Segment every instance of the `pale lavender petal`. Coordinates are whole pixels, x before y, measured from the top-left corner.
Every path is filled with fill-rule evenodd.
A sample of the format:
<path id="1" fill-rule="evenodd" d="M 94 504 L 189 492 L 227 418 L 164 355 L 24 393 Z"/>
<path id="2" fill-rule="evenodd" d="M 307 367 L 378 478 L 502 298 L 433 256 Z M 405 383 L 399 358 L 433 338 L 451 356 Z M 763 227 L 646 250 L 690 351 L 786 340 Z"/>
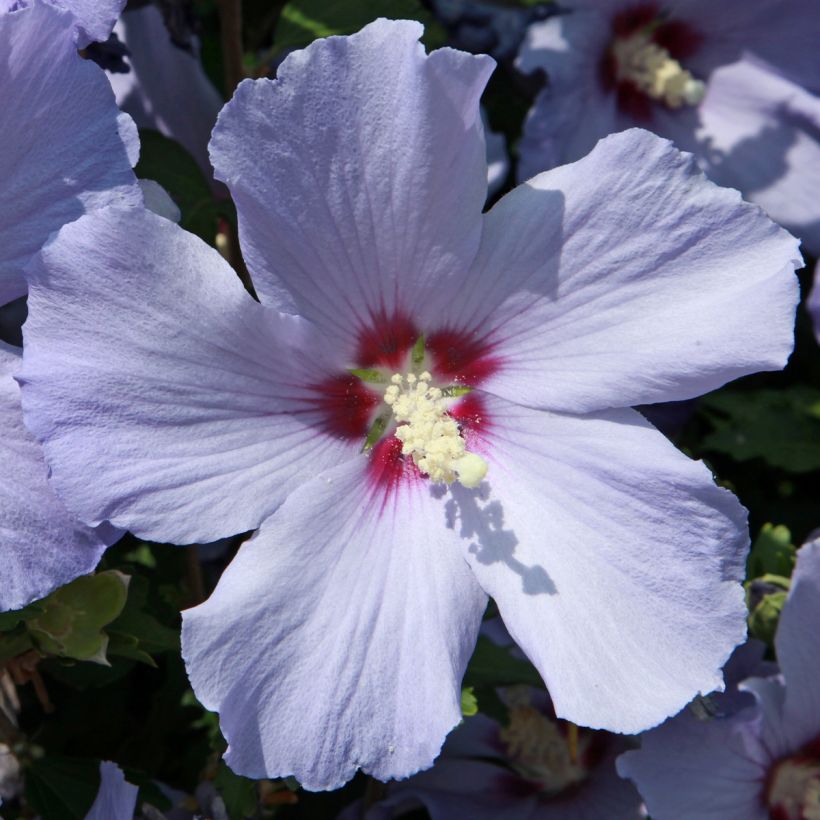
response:
<path id="1" fill-rule="evenodd" d="M 743 374 L 783 367 L 792 349 L 794 313 L 799 294 L 794 268 L 801 263 L 797 241 L 736 194 L 707 182 L 688 156 L 648 132 L 635 129 L 605 138 L 585 160 L 546 172 L 502 198 L 487 215 L 481 249 L 470 274 L 469 287 L 450 294 L 449 321 L 486 339 L 503 364 L 481 387 L 520 403 L 570 412 L 682 399 L 707 392 Z"/>
<path id="2" fill-rule="evenodd" d="M 799 551 L 788 598 L 781 615 L 776 638 L 776 651 L 781 670 L 786 682 L 786 696 L 783 713 L 784 731 L 789 737 L 794 750 L 820 734 L 820 640 L 817 635 L 820 622 L 820 538 L 804 545 Z"/>
<path id="3" fill-rule="evenodd" d="M 44 445 L 54 484 L 67 505 L 87 523 L 109 520 L 146 538 L 183 543 L 204 542 L 251 529 L 277 508 L 289 490 L 325 467 L 358 452 L 358 443 L 344 442 L 319 430 L 305 384 L 322 378 L 320 352 L 312 347 L 314 334 L 302 319 L 282 316 L 254 301 L 218 252 L 168 220 L 141 209 L 108 209 L 90 214 L 63 229 L 32 266 L 22 383 L 27 423 Z"/>
<path id="4" fill-rule="evenodd" d="M 535 664 L 546 683 L 558 716 L 584 726 L 633 733 L 654 725 L 680 709 L 698 692 L 706 694 L 722 686 L 721 667 L 746 634 L 746 611 L 741 584 L 748 541 L 745 511 L 730 493 L 716 486 L 704 464 L 687 459 L 634 410 L 623 409 L 582 417 L 556 415 L 485 397 L 486 424 L 493 444 L 484 455 L 490 465 L 485 488 L 475 492 L 453 485 L 452 525 L 462 536 L 468 560 L 484 590 L 495 599 L 511 635 Z"/>
<path id="5" fill-rule="evenodd" d="M 91 42 L 101 42 L 107 40 L 113 29 L 116 21 L 126 4 L 126 0 L 48 0 L 56 7 L 67 10 L 74 16 L 78 29 L 77 47 L 83 48 Z"/>
<path id="6" fill-rule="evenodd" d="M 368 484 L 365 458 L 324 473 L 291 494 L 280 509 L 238 553 L 207 602 L 183 613 L 183 654 L 194 691 L 205 707 L 220 713 L 221 726 L 229 745 L 226 760 L 234 771 L 252 777 L 293 775 L 309 790 L 336 788 L 351 778 L 358 768 L 380 779 L 405 777 L 432 764 L 448 731 L 461 720 L 459 683 L 474 647 L 486 599 L 464 561 L 456 537 L 443 526 L 445 500 L 421 481 L 401 485 L 390 496 Z"/>
<path id="7" fill-rule="evenodd" d="M 86 820 L 132 820 L 136 806 L 138 791 L 138 787 L 127 782 L 123 772 L 115 763 L 105 761 L 100 764 L 101 785 L 96 799 L 85 819 Z"/>
<path id="8" fill-rule="evenodd" d="M 787 692 L 785 682 L 781 674 L 767 678 L 749 677 L 738 686 L 739 690 L 754 697 L 757 705 L 757 713 L 760 717 L 754 730 L 755 737 L 765 751 L 768 760 L 775 760 L 795 750 L 795 746 L 791 744 L 784 725 L 784 705 Z M 741 721 L 746 718 L 746 712 L 742 712 L 737 715 L 737 720 Z M 814 730 L 815 735 L 818 728 L 815 723 Z"/>
<path id="9" fill-rule="evenodd" d="M 699 108 L 699 126 L 697 132 L 699 162 L 709 177 L 718 184 L 738 188 L 748 200 L 757 203 L 775 220 L 804 240 L 804 246 L 815 255 L 820 250 L 820 99 L 777 75 L 770 69 L 747 60 L 719 69 L 712 74 L 705 99 Z"/>
<path id="10" fill-rule="evenodd" d="M 179 208 L 167 192 L 160 184 L 153 180 L 145 179 L 140 179 L 139 183 L 143 196 L 145 207 L 155 213 L 166 218 L 173 222 L 178 223 L 181 217 L 181 213 Z"/>
<path id="11" fill-rule="evenodd" d="M 226 182 L 237 205 L 243 253 L 262 301 L 317 321 L 349 348 L 359 325 L 371 323 L 371 316 L 401 311 L 413 317 L 422 311 L 430 321 L 429 293 L 444 279 L 467 270 L 478 248 L 487 183 L 485 147 L 478 100 L 494 64 L 491 58 L 442 49 L 427 56 L 418 40 L 423 28 L 416 22 L 378 20 L 351 37 L 320 40 L 286 58 L 275 80 L 244 81 L 221 114 L 210 146 L 216 177 Z"/>
<path id="12" fill-rule="evenodd" d="M 763 800 L 765 781 L 771 759 L 759 736 L 759 720 L 753 707 L 734 719 L 699 720 L 688 709 L 659 728 L 643 735 L 641 749 L 625 753 L 616 761 L 620 775 L 634 781 L 645 800 L 649 814 L 658 820 L 768 820 L 769 814 Z"/>
<path id="13" fill-rule="evenodd" d="M 93 571 L 105 549 L 120 536 L 113 528 L 104 525 L 95 530 L 83 526 L 70 516 L 47 482 L 47 469 L 40 447 L 24 426 L 19 387 L 14 379 L 20 364 L 20 352 L 0 342 L 0 495 L 0 611 L 18 609 L 79 576 Z"/>
<path id="14" fill-rule="evenodd" d="M 174 45 L 158 8 L 152 4 L 127 11 L 116 25 L 115 32 L 128 47 L 130 72 L 109 74 L 109 78 L 120 107 L 132 117 L 140 128 L 150 128 L 178 141 L 196 160 L 209 179 L 213 175 L 207 148 L 211 133 L 223 101 L 205 73 L 197 53 L 193 54 Z"/>
<path id="15" fill-rule="evenodd" d="M 86 212 L 112 202 L 138 205 L 143 201 L 132 172 L 129 152 L 133 153 L 136 131 L 121 119 L 110 89 L 99 67 L 79 57 L 73 40 L 71 15 L 37 2 L 31 6 L 0 17 L 0 51 L 4 55 L 0 75 L 0 177 L 3 187 L 3 218 L 0 222 L 0 305 L 26 293 L 23 268 L 52 232 Z"/>

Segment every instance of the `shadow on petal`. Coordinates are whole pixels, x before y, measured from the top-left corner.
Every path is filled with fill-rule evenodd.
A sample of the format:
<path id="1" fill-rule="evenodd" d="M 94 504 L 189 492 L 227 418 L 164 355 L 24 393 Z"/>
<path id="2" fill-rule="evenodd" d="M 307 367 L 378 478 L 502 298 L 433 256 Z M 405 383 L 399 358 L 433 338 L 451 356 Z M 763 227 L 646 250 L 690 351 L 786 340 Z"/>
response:
<path id="1" fill-rule="evenodd" d="M 450 496 L 445 505 L 446 526 L 450 529 L 458 528 L 461 538 L 473 540 L 468 549 L 480 563 L 487 565 L 502 562 L 521 578 L 523 592 L 528 595 L 557 594 L 558 590 L 543 566 L 536 564 L 528 566 L 515 557 L 515 549 L 518 544 L 518 539 L 514 531 L 504 527 L 504 509 L 500 501 L 491 497 L 489 484 L 485 482 L 475 490 L 469 490 L 458 484 L 453 484 L 450 489 Z M 444 488 L 434 487 L 430 489 L 434 495 L 443 494 Z"/>

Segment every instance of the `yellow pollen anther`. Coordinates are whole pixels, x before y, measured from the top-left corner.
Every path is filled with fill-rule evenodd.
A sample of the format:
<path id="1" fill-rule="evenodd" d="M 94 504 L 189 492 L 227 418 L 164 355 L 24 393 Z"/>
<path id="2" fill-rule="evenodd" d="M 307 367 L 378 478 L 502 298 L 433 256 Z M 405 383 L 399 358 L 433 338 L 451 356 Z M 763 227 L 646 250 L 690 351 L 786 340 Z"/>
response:
<path id="1" fill-rule="evenodd" d="M 697 79 L 676 60 L 672 58 L 668 51 L 650 40 L 646 32 L 639 32 L 628 37 L 616 39 L 612 47 L 612 52 L 615 59 L 618 80 L 630 80 L 642 91 L 650 97 L 664 103 L 671 108 L 679 108 L 685 105 L 696 105 L 701 102 L 705 94 L 705 84 Z"/>
<path id="2" fill-rule="evenodd" d="M 384 394 L 384 401 L 391 409 L 398 426 L 395 435 L 402 443 L 402 454 L 411 456 L 420 470 L 428 475 L 433 483 L 450 483 L 457 481 L 467 488 L 478 487 L 487 472 L 487 463 L 477 454 L 467 451 L 457 423 L 447 412 L 447 402 L 440 388 L 431 386 L 431 374 L 426 371 L 417 376 L 411 373 L 404 376 L 397 374 L 392 376 Z"/>

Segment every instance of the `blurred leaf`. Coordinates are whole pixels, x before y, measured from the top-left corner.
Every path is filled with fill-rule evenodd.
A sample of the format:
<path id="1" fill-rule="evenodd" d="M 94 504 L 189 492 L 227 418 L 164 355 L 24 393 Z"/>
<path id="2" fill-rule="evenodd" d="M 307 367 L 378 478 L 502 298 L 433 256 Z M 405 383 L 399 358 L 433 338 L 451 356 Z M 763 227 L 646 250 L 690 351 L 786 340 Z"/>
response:
<path id="1" fill-rule="evenodd" d="M 318 38 L 342 34 L 352 34 L 379 17 L 395 19 L 413 19 L 421 21 L 425 26 L 423 41 L 429 50 L 446 44 L 446 36 L 431 13 L 426 10 L 418 0 L 293 0 L 284 6 L 277 28 L 275 43 L 278 54 L 286 49 L 301 48 Z"/>
<path id="2" fill-rule="evenodd" d="M 749 616 L 748 623 L 751 636 L 767 643 L 773 645 L 780 614 L 787 598 L 788 590 L 780 590 L 763 596 Z"/>
<path id="3" fill-rule="evenodd" d="M 208 711 L 200 704 L 192 690 L 188 690 L 184 694 L 181 700 L 181 706 L 195 708 L 201 711 L 201 716 L 190 723 L 192 728 L 204 730 L 208 737 L 210 747 L 222 754 L 225 750 L 227 745 L 222 735 L 219 723 L 219 717 L 217 713 Z"/>
<path id="4" fill-rule="evenodd" d="M 25 782 L 25 792 L 27 801 L 35 812 L 44 818 L 58 818 L 62 820 L 83 820 L 94 802 L 100 786 L 99 761 L 46 756 L 32 762 L 26 771 Z"/>
<path id="5" fill-rule="evenodd" d="M 478 713 L 478 703 L 474 693 L 474 687 L 467 687 L 462 689 L 461 696 L 461 711 L 463 716 L 470 717 Z"/>
<path id="6" fill-rule="evenodd" d="M 39 649 L 45 653 L 75 659 L 107 664 L 105 652 L 109 640 L 102 628 L 112 622 L 122 611 L 127 598 L 129 576 L 115 570 L 109 570 L 92 575 L 83 576 L 57 590 L 42 601 L 43 612 L 26 622 L 26 626 Z"/>
<path id="7" fill-rule="evenodd" d="M 255 781 L 238 775 L 231 771 L 224 762 L 220 762 L 214 781 L 215 786 L 222 797 L 231 820 L 243 820 L 243 818 L 253 817 L 257 811 L 257 793 Z"/>
<path id="8" fill-rule="evenodd" d="M 525 684 L 544 689 L 544 685 L 538 673 L 530 663 L 514 657 L 509 648 L 498 646 L 484 636 L 478 638 L 476 648 L 465 673 L 464 685 L 468 687 L 499 686 Z"/>
<path id="9" fill-rule="evenodd" d="M 19 610 L 4 612 L 0 613 L 0 632 L 5 632 L 13 630 L 20 623 L 36 616 L 43 612 L 43 607 L 38 603 L 33 603 Z"/>
<path id="10" fill-rule="evenodd" d="M 155 569 L 157 565 L 156 559 L 153 554 L 150 544 L 142 542 L 134 549 L 127 553 L 123 556 L 124 560 L 143 566 L 149 569 Z"/>
<path id="11" fill-rule="evenodd" d="M 135 169 L 138 178 L 155 180 L 166 190 L 181 211 L 180 226 L 197 235 L 209 244 L 214 246 L 220 215 L 229 218 L 232 207 L 228 202 L 219 203 L 215 201 L 209 184 L 196 162 L 180 144 L 155 131 L 146 129 L 140 131 L 141 148 L 140 159 Z"/>
<path id="12" fill-rule="evenodd" d="M 757 578 L 768 573 L 781 576 L 790 577 L 796 560 L 796 548 L 791 542 L 791 534 L 788 528 L 782 525 L 776 526 L 770 523 L 765 523 L 761 529 L 751 548 L 747 564 L 747 578 Z"/>
<path id="13" fill-rule="evenodd" d="M 144 658 L 136 657 L 132 650 L 137 648 L 144 653 L 152 654 L 169 651 L 179 652 L 179 632 L 165 625 L 147 611 L 150 582 L 145 578 L 136 574 L 132 579 L 127 601 L 120 615 L 110 625 L 108 631 L 112 636 L 117 635 L 116 647 L 119 653 L 137 660 L 144 660 Z"/>
<path id="14" fill-rule="evenodd" d="M 806 386 L 793 386 L 786 389 L 762 389 L 754 391 L 719 391 L 700 400 L 699 410 L 712 425 L 714 431 L 704 437 L 701 444 L 702 449 L 724 453 L 739 462 L 759 457 L 772 466 L 796 473 L 820 469 L 820 390 Z"/>
<path id="15" fill-rule="evenodd" d="M 156 668 L 157 664 L 151 656 L 139 646 L 139 640 L 133 636 L 109 630 L 108 656 L 112 657 L 116 656 L 126 658 L 149 665 Z"/>

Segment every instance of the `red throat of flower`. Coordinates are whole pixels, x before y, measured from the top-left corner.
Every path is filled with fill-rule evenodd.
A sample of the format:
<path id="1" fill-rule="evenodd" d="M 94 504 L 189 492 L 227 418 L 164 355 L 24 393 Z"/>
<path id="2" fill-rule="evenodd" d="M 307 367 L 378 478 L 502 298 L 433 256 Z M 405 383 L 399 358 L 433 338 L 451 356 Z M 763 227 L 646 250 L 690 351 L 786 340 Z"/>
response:
<path id="1" fill-rule="evenodd" d="M 423 329 L 405 313 L 375 314 L 359 331 L 353 360 L 349 369 L 310 386 L 313 410 L 317 410 L 321 432 L 358 443 L 367 454 L 369 482 L 374 489 L 390 491 L 406 481 L 429 481 L 440 483 L 459 481 L 467 486 L 477 486 L 486 471 L 486 462 L 474 451 L 483 447 L 490 424 L 481 395 L 472 392 L 503 365 L 490 340 L 476 333 L 450 327 Z"/>

